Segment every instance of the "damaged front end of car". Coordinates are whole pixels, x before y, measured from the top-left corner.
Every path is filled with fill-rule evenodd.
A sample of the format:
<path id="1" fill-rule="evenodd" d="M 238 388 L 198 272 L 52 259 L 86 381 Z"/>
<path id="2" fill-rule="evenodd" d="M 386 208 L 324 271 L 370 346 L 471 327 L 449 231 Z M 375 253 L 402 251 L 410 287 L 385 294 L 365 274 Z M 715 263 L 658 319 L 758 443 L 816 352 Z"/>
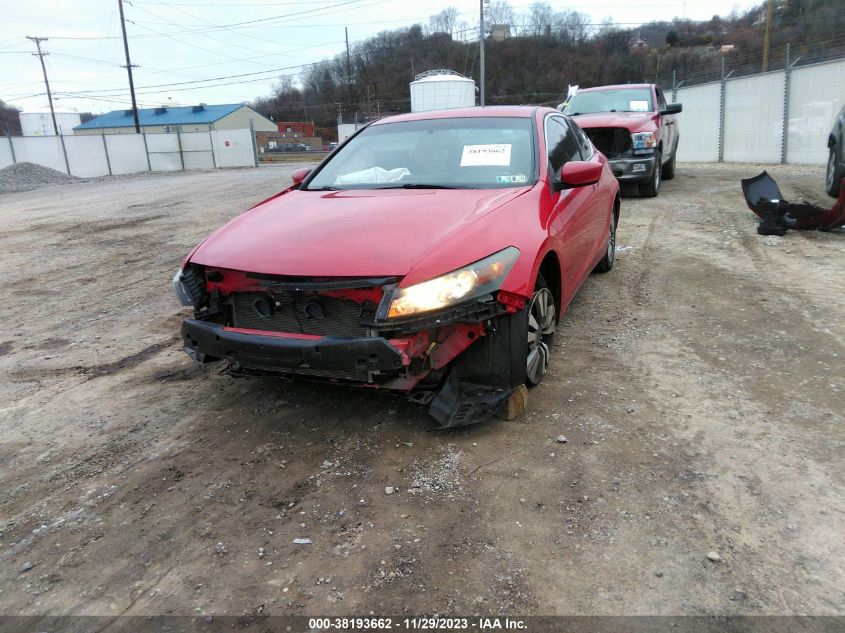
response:
<path id="1" fill-rule="evenodd" d="M 499 353 L 489 348 L 498 344 L 508 350 L 526 335 L 512 332 L 515 315 L 523 310 L 526 298 L 499 290 L 520 252 L 515 247 L 509 247 L 482 260 L 436 278 L 404 287 L 398 277 L 295 277 L 239 271 L 188 263 L 174 276 L 173 287 L 181 303 L 194 309 L 194 318 L 184 320 L 181 331 L 185 351 L 201 366 L 217 371 L 243 375 L 273 375 L 320 380 L 404 393 L 414 402 L 429 405 L 429 412 L 443 428 L 476 423 L 497 415 L 521 381 L 518 372 L 495 367 Z"/>

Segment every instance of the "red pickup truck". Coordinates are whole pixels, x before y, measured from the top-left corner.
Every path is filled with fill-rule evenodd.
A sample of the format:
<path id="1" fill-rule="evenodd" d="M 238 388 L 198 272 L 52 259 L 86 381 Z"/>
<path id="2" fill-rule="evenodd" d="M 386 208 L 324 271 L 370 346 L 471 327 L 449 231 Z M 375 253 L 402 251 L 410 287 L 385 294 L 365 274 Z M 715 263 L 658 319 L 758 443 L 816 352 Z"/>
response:
<path id="1" fill-rule="evenodd" d="M 614 174 L 619 182 L 638 182 L 640 195 L 650 197 L 658 196 L 661 180 L 671 180 L 674 176 L 679 136 L 676 115 L 682 111 L 682 103 L 667 103 L 661 88 L 653 84 L 627 84 L 581 89 L 562 106 L 563 112 L 573 118 L 589 137 L 597 149 L 608 158 Z"/>

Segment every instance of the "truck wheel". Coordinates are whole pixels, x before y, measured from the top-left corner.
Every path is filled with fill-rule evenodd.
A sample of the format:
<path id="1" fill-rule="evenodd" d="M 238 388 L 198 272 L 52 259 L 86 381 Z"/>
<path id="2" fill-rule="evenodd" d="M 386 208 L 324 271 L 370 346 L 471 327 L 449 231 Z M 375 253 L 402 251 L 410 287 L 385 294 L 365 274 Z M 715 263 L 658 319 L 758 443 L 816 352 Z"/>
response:
<path id="1" fill-rule="evenodd" d="M 658 196 L 661 179 L 661 173 L 662 169 L 661 164 L 661 156 L 660 152 L 655 152 L 655 167 L 652 176 L 648 182 L 639 184 L 639 192 L 641 197 L 654 197 Z"/>
<path id="2" fill-rule="evenodd" d="M 606 252 L 604 256 L 594 269 L 594 272 L 601 273 L 609 272 L 613 267 L 615 259 L 616 225 L 616 221 L 615 208 L 611 214 L 610 226 Z"/>
<path id="3" fill-rule="evenodd" d="M 835 198 L 839 197 L 840 189 L 840 185 L 842 174 L 838 173 L 837 164 L 837 158 L 835 148 L 831 147 L 827 169 L 826 178 L 826 188 L 829 195 Z"/>
<path id="4" fill-rule="evenodd" d="M 661 176 L 662 180 L 668 181 L 674 179 L 676 167 L 676 163 L 677 143 L 672 153 L 671 159 L 663 167 Z"/>

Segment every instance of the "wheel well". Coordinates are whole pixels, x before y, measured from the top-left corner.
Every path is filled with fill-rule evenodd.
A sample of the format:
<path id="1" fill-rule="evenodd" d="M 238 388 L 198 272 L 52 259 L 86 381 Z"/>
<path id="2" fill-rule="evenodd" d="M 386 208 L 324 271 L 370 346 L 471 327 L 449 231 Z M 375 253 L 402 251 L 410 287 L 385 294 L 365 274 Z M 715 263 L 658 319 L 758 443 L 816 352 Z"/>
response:
<path id="1" fill-rule="evenodd" d="M 554 298 L 557 317 L 560 318 L 562 291 L 562 281 L 560 264 L 556 254 L 551 250 L 545 257 L 540 266 L 539 272 L 543 277 L 547 284 Z"/>

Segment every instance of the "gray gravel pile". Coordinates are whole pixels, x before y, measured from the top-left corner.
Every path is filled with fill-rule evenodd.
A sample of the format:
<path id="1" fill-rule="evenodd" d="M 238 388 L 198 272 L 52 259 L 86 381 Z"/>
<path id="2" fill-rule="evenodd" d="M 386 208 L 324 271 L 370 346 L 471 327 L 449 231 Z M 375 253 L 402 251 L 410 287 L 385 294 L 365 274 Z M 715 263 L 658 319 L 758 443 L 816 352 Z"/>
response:
<path id="1" fill-rule="evenodd" d="M 8 193 L 28 191 L 55 184 L 63 184 L 80 181 L 81 179 L 44 166 L 27 162 L 22 162 L 0 169 L 0 193 Z"/>

